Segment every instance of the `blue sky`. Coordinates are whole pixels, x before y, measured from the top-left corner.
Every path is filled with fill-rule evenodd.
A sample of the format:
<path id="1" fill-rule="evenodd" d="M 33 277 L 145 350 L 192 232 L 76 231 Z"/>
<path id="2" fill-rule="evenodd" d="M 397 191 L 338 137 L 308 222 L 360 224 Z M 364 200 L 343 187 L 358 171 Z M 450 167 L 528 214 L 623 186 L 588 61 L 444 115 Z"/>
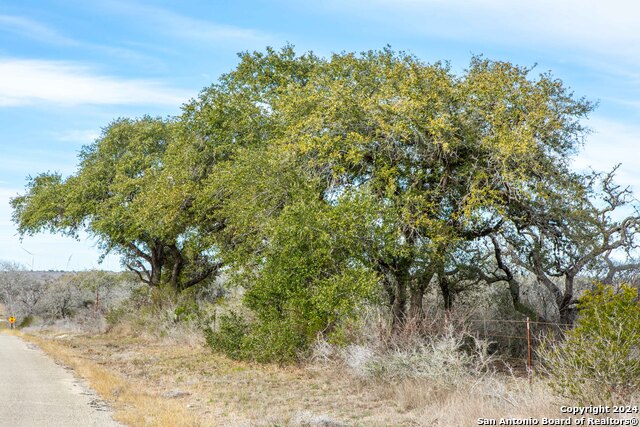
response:
<path id="1" fill-rule="evenodd" d="M 49 171 L 73 174 L 79 149 L 99 135 L 101 128 L 116 118 L 146 115 L 178 115 L 180 106 L 237 64 L 237 52 L 293 43 L 299 52 L 310 50 L 323 56 L 333 52 L 378 49 L 388 44 L 394 49 L 409 51 L 425 61 L 449 60 L 454 70 L 463 71 L 473 53 L 530 67 L 537 63 L 534 73 L 550 71 L 579 95 L 600 103 L 587 124 L 594 130 L 573 165 L 580 169 L 590 166 L 602 170 L 622 162 L 618 180 L 640 191 L 640 158 L 638 151 L 640 124 L 640 3 L 628 1 L 554 0 L 521 1 L 505 0 L 338 0 L 299 2 L 280 0 L 219 2 L 199 0 L 142 2 L 130 1 L 25 1 L 0 3 L 0 260 L 15 261 L 36 269 L 85 269 L 99 266 L 95 242 L 84 238 L 79 241 L 45 234 L 20 240 L 11 221 L 9 198 L 23 191 L 27 176 Z M 119 270 L 118 258 L 110 255 L 100 267 Z"/>

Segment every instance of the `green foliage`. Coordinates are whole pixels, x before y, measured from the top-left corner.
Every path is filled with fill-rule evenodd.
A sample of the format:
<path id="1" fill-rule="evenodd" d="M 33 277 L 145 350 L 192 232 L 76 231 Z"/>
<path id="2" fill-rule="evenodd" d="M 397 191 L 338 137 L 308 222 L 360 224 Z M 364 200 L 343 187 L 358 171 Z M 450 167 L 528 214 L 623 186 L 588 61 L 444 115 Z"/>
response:
<path id="1" fill-rule="evenodd" d="M 374 298 L 378 281 L 377 274 L 366 267 L 359 249 L 364 242 L 357 243 L 356 239 L 363 239 L 367 234 L 357 227 L 366 228 L 368 224 L 367 215 L 372 215 L 372 211 L 350 209 L 347 202 L 333 206 L 309 201 L 288 206 L 276 220 L 272 221 L 268 231 L 270 243 L 261 254 L 262 261 L 255 264 L 252 269 L 238 272 L 235 278 L 247 288 L 243 300 L 247 308 L 251 309 L 256 319 L 250 324 L 244 324 L 232 329 L 229 324 L 240 322 L 236 316 L 231 319 L 222 318 L 219 331 L 209 332 L 209 342 L 214 349 L 223 351 L 231 356 L 262 361 L 290 362 L 297 359 L 308 350 L 319 334 L 330 335 L 341 322 L 352 316 L 361 304 Z M 242 352 L 229 351 L 228 343 L 237 341 L 239 330 L 246 331 L 241 343 Z M 227 333 L 232 334 L 227 338 L 223 337 Z"/>
<path id="2" fill-rule="evenodd" d="M 193 298 L 185 299 L 187 298 L 181 298 L 176 307 L 173 311 L 174 315 L 174 322 L 197 322 L 202 318 L 202 313 L 197 301 Z"/>
<path id="3" fill-rule="evenodd" d="M 220 352 L 233 359 L 240 360 L 249 360 L 264 363 L 279 363 L 284 364 L 299 361 L 305 354 L 305 350 L 308 344 L 300 333 L 298 325 L 293 322 L 285 320 L 275 321 L 248 322 L 241 314 L 230 312 L 219 315 L 215 322 L 215 328 L 208 326 L 204 329 L 205 337 L 207 344 L 213 351 Z"/>
<path id="4" fill-rule="evenodd" d="M 562 190 L 562 199 L 577 198 L 567 160 L 576 150 L 585 131 L 579 122 L 593 108 L 589 102 L 575 98 L 560 82 L 545 74 L 532 79 L 529 69 L 502 62 L 473 57 L 468 70 L 458 76 L 444 63 L 426 64 L 415 57 L 389 48 L 357 54 L 341 53 L 326 59 L 310 55 L 296 57 L 289 47 L 279 52 L 244 54 L 239 68 L 208 89 L 188 109 L 190 121 L 209 120 L 206 137 L 225 160 L 207 182 L 208 203 L 217 203 L 225 220 L 225 258 L 235 264 L 266 265 L 251 272 L 263 276 L 287 259 L 276 260 L 284 234 L 274 239 L 277 228 L 292 220 L 289 209 L 301 204 L 320 205 L 315 215 L 346 204 L 344 211 L 362 211 L 358 205 L 373 207 L 374 215 L 353 218 L 360 237 L 350 241 L 359 252 L 356 264 L 368 271 L 375 271 L 398 321 L 402 321 L 410 304 L 414 313 L 421 313 L 422 297 L 434 276 L 447 294 L 463 289 L 448 272 L 466 270 L 456 259 L 465 249 L 509 221 L 530 221 L 525 208 L 534 201 L 543 204 Z M 215 123 L 230 126 L 227 101 L 251 102 L 232 133 L 217 134 Z M 309 252 L 300 268 L 292 268 L 292 277 L 302 278 L 302 269 L 314 260 L 322 264 L 322 254 L 309 245 L 297 248 L 298 253 Z M 307 239 L 304 221 L 293 220 L 298 228 L 289 235 Z M 257 127 L 252 132 L 246 128 L 248 112 Z M 308 286 L 296 282 L 286 295 Z M 327 248 L 337 243 L 324 241 L 319 244 Z M 277 280 L 269 280 L 278 288 L 285 286 Z M 372 235 L 372 245 L 360 244 Z M 487 253 L 477 259 L 489 263 Z M 470 281 L 482 281 L 477 274 Z"/>
<path id="5" fill-rule="evenodd" d="M 550 376 L 551 385 L 561 394 L 574 398 L 584 404 L 600 404 L 604 402 L 623 402 L 640 390 L 640 308 L 637 289 L 624 284 L 617 293 L 612 286 L 598 285 L 594 291 L 585 293 L 579 304 L 579 315 L 576 327 L 566 332 L 566 340 L 558 344 L 547 344 L 540 352 L 541 360 Z"/>
<path id="6" fill-rule="evenodd" d="M 263 321 L 255 324 L 251 332 L 247 337 L 246 351 L 249 358 L 257 361 L 263 363 L 273 362 L 278 363 L 291 363 L 304 359 L 309 345 L 308 339 L 303 329 L 301 332 L 301 325 L 297 319 L 281 319 L 283 320 Z"/>
<path id="7" fill-rule="evenodd" d="M 19 328 L 25 328 L 30 326 L 33 325 L 34 321 L 34 317 L 30 315 L 23 318 L 18 325 Z"/>
<path id="8" fill-rule="evenodd" d="M 234 312 L 230 312 L 219 316 L 216 320 L 217 325 L 217 329 L 213 329 L 209 326 L 204 329 L 205 336 L 207 344 L 215 351 L 221 352 L 234 359 L 242 359 L 246 358 L 246 351 L 245 351 L 247 335 L 249 331 L 249 325 L 243 318 Z"/>
<path id="9" fill-rule="evenodd" d="M 45 230 L 74 236 L 85 226 L 98 237 L 102 238 L 105 245 L 122 245 L 140 238 L 144 228 L 144 205 L 136 198 L 154 178 L 160 166 L 169 136 L 169 125 L 158 119 L 145 118 L 137 121 L 124 119 L 113 122 L 103 132 L 102 136 L 94 143 L 84 147 L 80 155 L 80 168 L 77 174 L 66 179 L 57 174 L 45 173 L 32 178 L 28 184 L 26 194 L 13 199 L 14 218 L 22 234 L 34 234 Z"/>
<path id="10" fill-rule="evenodd" d="M 251 313 L 250 322 L 231 316 L 208 334 L 211 345 L 235 357 L 263 360 L 291 360 L 306 351 L 319 334 L 330 336 L 366 302 L 386 303 L 396 324 L 423 315 L 423 297 L 431 283 L 438 282 L 448 309 L 455 293 L 481 283 L 509 281 L 511 294 L 517 304 L 518 290 L 507 272 L 497 279 L 484 271 L 496 272 L 495 251 L 481 240 L 510 228 L 518 232 L 528 228 L 558 230 L 556 219 L 583 202 L 589 189 L 583 178 L 570 172 L 569 159 L 577 150 L 586 131 L 580 122 L 594 106 L 576 97 L 559 81 L 548 74 L 532 77 L 530 69 L 474 56 L 467 70 L 456 75 L 446 63 L 427 64 L 412 55 L 387 49 L 357 53 L 340 53 L 324 59 L 309 53 L 298 56 L 290 45 L 283 49 L 241 54 L 238 66 L 185 105 L 181 116 L 165 120 L 150 118 L 115 120 L 95 143 L 82 150 L 78 172 L 67 178 L 55 173 L 39 174 L 28 183 L 26 193 L 11 200 L 21 235 L 49 231 L 76 236 L 83 229 L 99 239 L 105 252 L 120 252 L 124 264 L 158 292 L 149 292 L 150 307 L 160 307 L 173 322 L 197 318 L 198 310 L 190 303 L 164 303 L 163 286 L 168 286 L 178 293 L 214 277 L 225 266 L 235 283 L 245 288 L 244 305 Z M 571 209 L 549 209 L 559 204 Z"/>
<path id="11" fill-rule="evenodd" d="M 203 281 L 218 269 L 214 254 L 209 246 L 203 247 L 197 236 L 192 231 L 193 215 L 190 209 L 192 197 L 184 176 L 175 174 L 167 167 L 168 147 L 177 144 L 180 139 L 189 137 L 176 121 L 145 117 L 137 120 L 119 119 L 110 124 L 93 144 L 84 147 L 79 155 L 80 165 L 75 174 L 63 179 L 58 173 L 44 173 L 29 180 L 25 194 L 12 199 L 13 218 L 21 235 L 31 235 L 45 231 L 77 237 L 82 230 L 97 238 L 105 254 L 113 251 L 122 255 L 122 265 L 138 273 L 140 279 L 153 287 L 168 283 L 178 291 Z"/>

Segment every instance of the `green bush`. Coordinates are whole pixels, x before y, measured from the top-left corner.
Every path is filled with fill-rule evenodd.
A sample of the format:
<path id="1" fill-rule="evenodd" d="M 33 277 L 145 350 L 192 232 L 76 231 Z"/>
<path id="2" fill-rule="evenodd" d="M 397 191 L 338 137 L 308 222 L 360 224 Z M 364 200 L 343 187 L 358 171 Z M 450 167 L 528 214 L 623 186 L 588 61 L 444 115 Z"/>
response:
<path id="1" fill-rule="evenodd" d="M 640 387 L 640 306 L 637 299 L 637 289 L 623 285 L 617 293 L 611 286 L 598 285 L 594 291 L 585 293 L 578 306 L 579 316 L 575 327 L 567 332 L 564 342 L 554 344 L 549 341 L 541 347 L 540 356 L 544 368 L 549 375 L 551 386 L 562 395 L 572 398 L 583 404 L 596 404 L 605 401 L 613 403 L 627 402 Z"/>
<path id="2" fill-rule="evenodd" d="M 217 320 L 217 328 L 206 327 L 204 331 L 207 344 L 215 351 L 221 352 L 234 359 L 246 359 L 245 343 L 247 335 L 249 331 L 249 325 L 242 317 L 233 312 L 221 315 Z"/>
<path id="3" fill-rule="evenodd" d="M 295 326 L 292 322 L 283 321 L 259 321 L 249 322 L 242 316 L 234 312 L 230 312 L 219 316 L 214 327 L 205 327 L 205 336 L 207 344 L 212 350 L 222 353 L 235 360 L 249 360 L 264 363 L 272 362 L 281 363 L 291 363 L 297 360 L 304 354 L 304 350 L 307 346 L 305 337 Z"/>
<path id="4" fill-rule="evenodd" d="M 196 300 L 186 300 L 184 301 L 180 301 L 176 308 L 174 309 L 173 313 L 175 322 L 197 322 L 200 318 L 202 314 L 200 308 Z"/>
<path id="5" fill-rule="evenodd" d="M 308 347 L 307 337 L 292 322 L 286 321 L 278 321 L 264 322 L 264 321 L 255 324 L 250 333 L 246 338 L 246 348 L 248 357 L 253 360 L 263 363 L 270 362 L 274 362 L 283 364 L 295 362 L 304 356 Z"/>
<path id="6" fill-rule="evenodd" d="M 29 315 L 27 316 L 25 316 L 18 325 L 19 328 L 25 328 L 33 325 L 35 320 L 33 316 Z"/>
<path id="7" fill-rule="evenodd" d="M 221 318 L 217 329 L 206 331 L 207 340 L 212 348 L 231 357 L 266 362 L 286 363 L 295 361 L 306 354 L 319 335 L 328 336 L 339 329 L 341 323 L 354 316 L 360 304 L 374 299 L 379 276 L 360 259 L 362 252 L 354 242 L 357 236 L 365 234 L 349 221 L 349 216 L 363 217 L 369 210 L 367 204 L 359 200 L 348 200 L 352 203 L 334 207 L 312 201 L 287 207 L 269 231 L 270 244 L 260 255 L 255 268 L 241 270 L 234 278 L 246 291 L 243 296 L 244 308 L 250 310 L 253 317 L 251 324 L 244 323 L 237 315 Z"/>

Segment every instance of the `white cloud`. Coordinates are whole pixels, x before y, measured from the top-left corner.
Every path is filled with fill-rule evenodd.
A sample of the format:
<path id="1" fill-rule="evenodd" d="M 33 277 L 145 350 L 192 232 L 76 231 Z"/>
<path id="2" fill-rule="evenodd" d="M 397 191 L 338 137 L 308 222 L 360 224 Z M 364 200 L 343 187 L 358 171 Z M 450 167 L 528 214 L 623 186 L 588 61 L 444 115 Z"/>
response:
<path id="1" fill-rule="evenodd" d="M 142 22 L 151 23 L 158 33 L 163 33 L 172 37 L 201 42 L 215 44 L 241 43 L 241 44 L 258 42 L 262 45 L 273 42 L 273 37 L 269 34 L 255 29 L 217 23 L 208 20 L 195 18 L 180 14 L 164 8 L 139 4 L 132 2 L 111 1 L 107 3 L 107 7 L 112 11 L 134 16 Z"/>
<path id="2" fill-rule="evenodd" d="M 616 181 L 622 185 L 631 185 L 637 195 L 640 190 L 640 157 L 636 155 L 640 147 L 640 126 L 623 123 L 597 117 L 588 122 L 593 132 L 587 139 L 583 150 L 574 162 L 574 167 L 581 169 L 591 168 L 598 171 L 608 171 L 618 164 L 621 164 L 616 176 Z"/>
<path id="3" fill-rule="evenodd" d="M 141 53 L 135 50 L 124 47 L 112 45 L 105 45 L 80 40 L 65 36 L 56 29 L 27 17 L 12 15 L 0 15 L 0 31 L 6 31 L 46 44 L 95 51 L 101 51 L 113 57 L 148 65 L 153 64 L 160 67 L 162 63 L 153 57 Z"/>
<path id="4" fill-rule="evenodd" d="M 344 2 L 329 0 L 328 5 L 334 10 L 347 11 L 365 18 L 373 17 L 386 23 L 400 23 L 405 31 L 444 37 L 455 40 L 476 40 L 482 42 L 494 42 L 505 45 L 528 46 L 577 49 L 581 52 L 595 52 L 606 55 L 615 55 L 624 62 L 640 63 L 640 3 L 622 0 L 613 0 L 605 2 L 598 0 L 547 0 L 529 1 L 495 0 L 358 0 Z"/>
<path id="5" fill-rule="evenodd" d="M 94 129 L 82 130 L 75 129 L 77 130 L 70 130 L 63 132 L 56 133 L 53 135 L 56 140 L 63 142 L 69 142 L 87 144 L 91 143 L 97 139 L 100 135 L 100 133 Z"/>
<path id="6" fill-rule="evenodd" d="M 77 45 L 78 42 L 59 33 L 58 31 L 31 19 L 19 16 L 7 15 L 0 15 L 0 30 L 10 31 L 32 39 L 52 44 L 65 45 Z"/>
<path id="7" fill-rule="evenodd" d="M 268 41 L 271 37 L 254 29 L 248 29 L 227 25 L 223 25 L 201 20 L 190 18 L 165 11 L 159 11 L 154 17 L 165 25 L 165 27 L 171 30 L 172 34 L 178 37 L 199 40 L 199 41 L 217 43 L 232 40 L 239 41 L 264 42 Z"/>
<path id="8" fill-rule="evenodd" d="M 96 104 L 179 105 L 189 99 L 186 93 L 166 86 L 159 81 L 140 79 L 126 79 L 96 74 L 88 67 L 79 63 L 60 61 L 9 59 L 0 59 L 0 107 L 31 104 L 48 103 L 67 105 Z"/>

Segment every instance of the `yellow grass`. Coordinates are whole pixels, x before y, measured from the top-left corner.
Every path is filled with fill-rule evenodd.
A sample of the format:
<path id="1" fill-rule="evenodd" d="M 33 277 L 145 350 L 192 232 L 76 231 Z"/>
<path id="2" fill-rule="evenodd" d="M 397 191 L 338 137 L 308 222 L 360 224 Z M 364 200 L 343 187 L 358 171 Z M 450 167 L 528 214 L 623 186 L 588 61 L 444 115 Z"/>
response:
<path id="1" fill-rule="evenodd" d="M 40 337 L 32 335 L 22 335 L 24 339 L 36 344 L 55 359 L 74 369 L 77 375 L 87 380 L 93 389 L 106 401 L 112 406 L 115 412 L 114 418 L 127 425 L 136 426 L 160 426 L 164 427 L 181 426 L 197 426 L 201 425 L 181 402 L 169 400 L 158 395 L 143 382 L 125 377 L 119 373 L 79 353 L 76 346 L 63 345 L 55 340 Z"/>
<path id="2" fill-rule="evenodd" d="M 116 419 L 130 426 L 283 426 L 328 425 L 321 422 L 350 426 L 443 426 L 452 427 L 477 425 L 477 418 L 528 417 L 560 417 L 559 406 L 564 403 L 555 398 L 543 382 L 535 382 L 531 388 L 526 379 L 495 374 L 474 383 L 453 386 L 425 380 L 382 382 L 360 380 L 349 374 L 343 366 L 284 367 L 236 362 L 211 353 L 205 346 L 157 342 L 122 336 L 57 335 L 53 332 L 24 337 L 38 345 L 46 352 L 77 371 L 78 375 L 87 379 L 91 385 L 114 409 Z M 169 398 L 169 392 L 179 393 L 180 397 Z"/>

